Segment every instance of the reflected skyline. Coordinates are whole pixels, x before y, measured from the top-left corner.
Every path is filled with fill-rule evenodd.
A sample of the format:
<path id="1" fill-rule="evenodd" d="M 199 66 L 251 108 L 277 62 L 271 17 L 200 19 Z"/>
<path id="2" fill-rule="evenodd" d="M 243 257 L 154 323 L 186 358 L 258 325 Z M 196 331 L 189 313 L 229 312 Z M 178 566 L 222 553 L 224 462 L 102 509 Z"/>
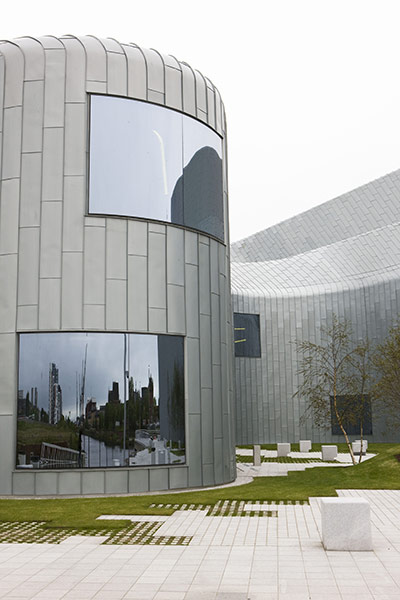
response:
<path id="1" fill-rule="evenodd" d="M 19 334 L 20 350 L 18 394 L 18 425 L 17 430 L 18 468 L 83 468 L 92 466 L 107 467 L 178 463 L 185 462 L 184 359 L 183 337 L 149 334 L 63 332 Z"/>

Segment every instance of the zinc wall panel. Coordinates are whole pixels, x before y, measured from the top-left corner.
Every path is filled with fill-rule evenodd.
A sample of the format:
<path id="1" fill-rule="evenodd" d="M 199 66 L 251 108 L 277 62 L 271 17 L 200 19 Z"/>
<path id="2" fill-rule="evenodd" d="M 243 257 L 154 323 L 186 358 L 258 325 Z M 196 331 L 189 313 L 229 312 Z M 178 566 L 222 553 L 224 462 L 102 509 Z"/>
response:
<path id="1" fill-rule="evenodd" d="M 86 103 L 78 104 L 65 104 L 65 138 L 64 161 L 64 171 L 65 175 L 82 176 L 86 176 L 86 142 L 87 134 L 86 130 L 87 116 L 87 112 Z"/>
<path id="2" fill-rule="evenodd" d="M 63 184 L 63 168 L 64 146 L 64 130 L 61 128 L 49 128 L 44 130 L 43 159 L 42 201 L 47 201 L 62 200 Z"/>
<path id="3" fill-rule="evenodd" d="M 147 278 L 147 259 L 143 256 L 128 256 L 128 329 L 135 331 L 148 331 Z"/>
<path id="4" fill-rule="evenodd" d="M 148 252 L 147 223 L 139 221 L 128 221 L 128 254 L 133 255 L 147 256 Z"/>
<path id="5" fill-rule="evenodd" d="M 63 329 L 78 329 L 82 328 L 82 321 L 83 313 L 82 309 L 83 301 L 83 254 L 80 252 L 64 252 L 62 258 L 62 300 L 61 325 Z"/>
<path id="6" fill-rule="evenodd" d="M 165 72 L 165 101 L 167 106 L 178 110 L 182 110 L 182 75 L 181 71 L 175 68 L 166 67 Z"/>
<path id="7" fill-rule="evenodd" d="M 40 262 L 40 276 L 46 278 L 61 277 L 61 243 L 62 221 L 62 203 L 58 202 L 47 202 L 42 204 L 41 227 L 41 239 Z"/>
<path id="8" fill-rule="evenodd" d="M 187 331 L 187 335 L 193 337 L 199 337 L 199 306 L 198 273 L 198 267 L 194 265 L 188 264 L 186 267 L 186 285 L 185 289 L 186 297 L 186 311 Z"/>
<path id="9" fill-rule="evenodd" d="M 42 157 L 41 153 L 33 153 L 31 154 L 23 154 L 21 158 L 21 186 L 20 209 L 20 227 L 40 226 L 40 213 L 42 162 Z"/>
<path id="10" fill-rule="evenodd" d="M 24 69 L 24 58 L 21 50 L 14 45 L 10 44 L 4 44 L 0 46 L 0 52 L 4 55 L 6 63 L 5 74 L 4 101 L 4 108 L 21 106 L 22 102 Z"/>
<path id="11" fill-rule="evenodd" d="M 168 227 L 167 230 L 167 284 L 184 285 L 184 231 L 180 229 L 172 227 Z"/>
<path id="12" fill-rule="evenodd" d="M 106 283 L 106 328 L 109 330 L 125 330 L 127 327 L 126 305 L 127 301 L 127 282 L 123 280 L 113 280 L 108 279 Z"/>
<path id="13" fill-rule="evenodd" d="M 106 275 L 108 279 L 127 279 L 127 225 L 126 221 L 114 219 L 107 219 L 106 224 Z"/>
<path id="14" fill-rule="evenodd" d="M 146 99 L 147 95 L 147 69 L 145 60 L 143 54 L 139 48 L 127 45 L 123 46 L 127 56 L 128 78 L 128 97 L 140 99 Z"/>
<path id="15" fill-rule="evenodd" d="M 7 149 L 7 152 L 4 152 L 2 159 L 2 180 L 6 179 L 15 178 L 20 176 L 20 163 L 21 141 L 21 124 L 22 110 L 20 106 L 15 108 L 9 108 L 4 110 L 3 125 L 3 147 Z"/>
<path id="16" fill-rule="evenodd" d="M 39 296 L 39 329 L 46 330 L 59 330 L 61 326 L 61 279 L 58 278 L 54 279 L 40 279 Z"/>
<path id="17" fill-rule="evenodd" d="M 101 227 L 85 227 L 85 243 L 84 266 L 84 300 L 85 304 L 105 304 L 105 228 Z"/>
<path id="18" fill-rule="evenodd" d="M 127 65 L 125 55 L 113 52 L 107 52 L 108 66 L 108 93 L 114 95 L 126 96 L 127 92 Z"/>
<path id="19" fill-rule="evenodd" d="M 25 81 L 24 86 L 23 128 L 22 147 L 22 152 L 40 152 L 42 149 L 44 96 L 44 80 L 37 81 Z"/>
<path id="20" fill-rule="evenodd" d="M 200 395 L 200 349 L 199 340 L 195 338 L 186 337 L 186 364 L 190 367 L 187 367 L 186 372 L 187 386 L 185 387 L 189 390 L 187 407 L 188 409 L 188 414 L 200 414 L 201 410 Z"/>
<path id="21" fill-rule="evenodd" d="M 45 99 L 44 122 L 44 127 L 62 127 L 64 123 L 64 109 L 65 87 L 65 51 L 62 49 L 45 50 Z"/>
<path id="22" fill-rule="evenodd" d="M 17 254 L 1 255 L 0 258 L 0 325 L 2 333 L 14 332 L 16 325 L 16 309 L 17 287 Z"/>
<path id="23" fill-rule="evenodd" d="M 83 251 L 83 235 L 84 229 L 83 224 L 86 200 L 85 199 L 85 177 L 76 177 L 73 176 L 64 178 L 64 191 L 63 214 L 63 251 Z"/>
<path id="24" fill-rule="evenodd" d="M 17 253 L 18 249 L 18 227 L 19 205 L 19 189 L 20 187 L 18 178 L 1 182 L 0 185 L 1 194 L 0 211 L 0 254 L 6 254 Z"/>
<path id="25" fill-rule="evenodd" d="M 168 309 L 167 313 L 168 323 L 168 332 L 185 335 L 186 331 L 185 320 L 185 289 L 183 286 L 171 285 L 167 285 L 167 301 Z"/>
<path id="26" fill-rule="evenodd" d="M 66 78 L 65 101 L 67 102 L 85 102 L 86 98 L 85 86 L 86 70 L 86 53 L 81 43 L 78 39 L 71 37 L 62 37 L 62 42 L 66 49 Z"/>
<path id="27" fill-rule="evenodd" d="M 38 304 L 39 254 L 39 238 L 40 232 L 39 228 L 21 228 L 19 240 L 19 259 L 18 282 L 18 305 L 33 305 Z"/>
<path id="28" fill-rule="evenodd" d="M 149 307 L 166 309 L 166 261 L 165 248 L 166 244 L 165 235 L 157 233 L 149 232 L 148 280 Z"/>
<path id="29" fill-rule="evenodd" d="M 101 43 L 93 37 L 89 36 L 84 36 L 79 38 L 83 44 L 86 50 L 87 64 L 86 77 L 88 81 L 102 82 L 106 82 L 107 78 L 107 74 L 106 53 Z"/>

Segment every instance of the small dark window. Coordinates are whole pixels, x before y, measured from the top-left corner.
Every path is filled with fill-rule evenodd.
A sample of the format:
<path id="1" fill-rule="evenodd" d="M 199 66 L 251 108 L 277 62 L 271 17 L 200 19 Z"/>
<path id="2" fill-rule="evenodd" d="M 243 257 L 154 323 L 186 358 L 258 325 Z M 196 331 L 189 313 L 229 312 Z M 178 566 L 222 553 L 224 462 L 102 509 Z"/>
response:
<path id="1" fill-rule="evenodd" d="M 338 411 L 342 418 L 344 427 L 348 435 L 360 435 L 360 427 L 362 419 L 363 435 L 372 435 L 372 419 L 371 402 L 369 396 L 364 396 L 363 401 L 360 403 L 360 397 L 355 395 L 337 396 L 337 401 Z M 331 429 L 333 435 L 341 435 L 342 433 L 333 408 L 333 396 L 330 397 L 331 409 Z"/>
<path id="2" fill-rule="evenodd" d="M 235 356 L 238 357 L 261 357 L 260 334 L 260 324 L 259 315 L 257 314 L 234 313 L 234 334 Z"/>

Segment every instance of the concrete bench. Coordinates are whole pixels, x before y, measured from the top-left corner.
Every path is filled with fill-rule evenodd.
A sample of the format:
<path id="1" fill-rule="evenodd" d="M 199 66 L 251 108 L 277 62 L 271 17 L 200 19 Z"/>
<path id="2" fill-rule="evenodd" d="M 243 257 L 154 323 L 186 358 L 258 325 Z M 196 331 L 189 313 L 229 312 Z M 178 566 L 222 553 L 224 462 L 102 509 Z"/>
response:
<path id="1" fill-rule="evenodd" d="M 367 500 L 355 497 L 349 498 L 325 498 L 321 499 L 322 544 L 326 550 L 347 551 L 365 551 L 372 550 L 372 544 L 370 514 L 370 506 Z"/>
<path id="2" fill-rule="evenodd" d="M 321 448 L 322 455 L 322 459 L 323 461 L 327 461 L 334 460 L 337 456 L 337 446 L 335 445 L 322 445 Z"/>
<path id="3" fill-rule="evenodd" d="M 300 440 L 299 443 L 299 448 L 300 452 L 308 452 L 311 450 L 312 446 L 312 444 L 310 440 Z"/>
<path id="4" fill-rule="evenodd" d="M 291 444 L 289 443 L 277 443 L 277 456 L 280 457 L 287 457 L 291 450 Z"/>
<path id="5" fill-rule="evenodd" d="M 260 445 L 254 445 L 253 448 L 253 462 L 254 466 L 261 466 L 261 458 Z"/>
<path id="6" fill-rule="evenodd" d="M 360 455 L 361 451 L 361 440 L 356 440 L 352 442 L 352 449 L 354 454 L 356 455 Z M 363 439 L 362 444 L 362 455 L 365 455 L 368 448 L 368 441 Z"/>

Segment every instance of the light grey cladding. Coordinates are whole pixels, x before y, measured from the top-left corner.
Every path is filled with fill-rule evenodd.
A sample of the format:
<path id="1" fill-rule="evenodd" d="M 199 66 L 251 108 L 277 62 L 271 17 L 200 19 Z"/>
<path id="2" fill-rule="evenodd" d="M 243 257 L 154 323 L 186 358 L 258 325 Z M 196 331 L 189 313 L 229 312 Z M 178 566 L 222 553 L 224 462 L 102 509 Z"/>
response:
<path id="1" fill-rule="evenodd" d="M 233 244 L 232 283 L 234 311 L 260 314 L 261 358 L 236 358 L 236 429 L 238 441 L 245 444 L 297 441 L 301 438 L 331 442 L 341 441 L 330 431 L 316 428 L 309 417 L 305 422 L 300 421 L 306 407 L 304 399 L 294 396 L 299 384 L 299 363 L 293 342 L 297 339 L 321 343 L 321 326 L 329 325 L 333 314 L 351 320 L 355 339 L 368 337 L 373 346 L 381 342 L 400 312 L 400 171 L 395 171 L 342 196 L 239 242 Z M 389 440 L 381 420 L 373 416 L 373 434 L 368 436 L 371 441 Z"/>
<path id="2" fill-rule="evenodd" d="M 179 226 L 140 219 L 88 215 L 87 195 L 88 123 L 88 93 L 105 93 L 155 102 L 184 112 L 213 126 L 215 119 L 216 91 L 210 82 L 174 58 L 130 44 L 121 45 L 114 40 L 100 40 L 91 36 L 55 38 L 47 35 L 39 40 L 22 38 L 15 43 L 0 43 L 0 140 L 7 151 L 0 156 L 1 188 L 0 219 L 0 278 L 5 282 L 0 291 L 0 380 L 4 394 L 0 400 L 0 444 L 3 457 L 0 476 L 1 493 L 39 494 L 122 493 L 228 482 L 234 479 L 230 400 L 230 357 L 226 341 L 229 336 L 229 272 L 221 267 L 220 255 L 226 256 L 227 248 L 219 242 Z M 127 331 L 184 336 L 187 465 L 138 470 L 31 473 L 15 471 L 15 444 L 18 332 L 61 331 Z M 3 437 L 4 418 L 8 433 Z"/>

